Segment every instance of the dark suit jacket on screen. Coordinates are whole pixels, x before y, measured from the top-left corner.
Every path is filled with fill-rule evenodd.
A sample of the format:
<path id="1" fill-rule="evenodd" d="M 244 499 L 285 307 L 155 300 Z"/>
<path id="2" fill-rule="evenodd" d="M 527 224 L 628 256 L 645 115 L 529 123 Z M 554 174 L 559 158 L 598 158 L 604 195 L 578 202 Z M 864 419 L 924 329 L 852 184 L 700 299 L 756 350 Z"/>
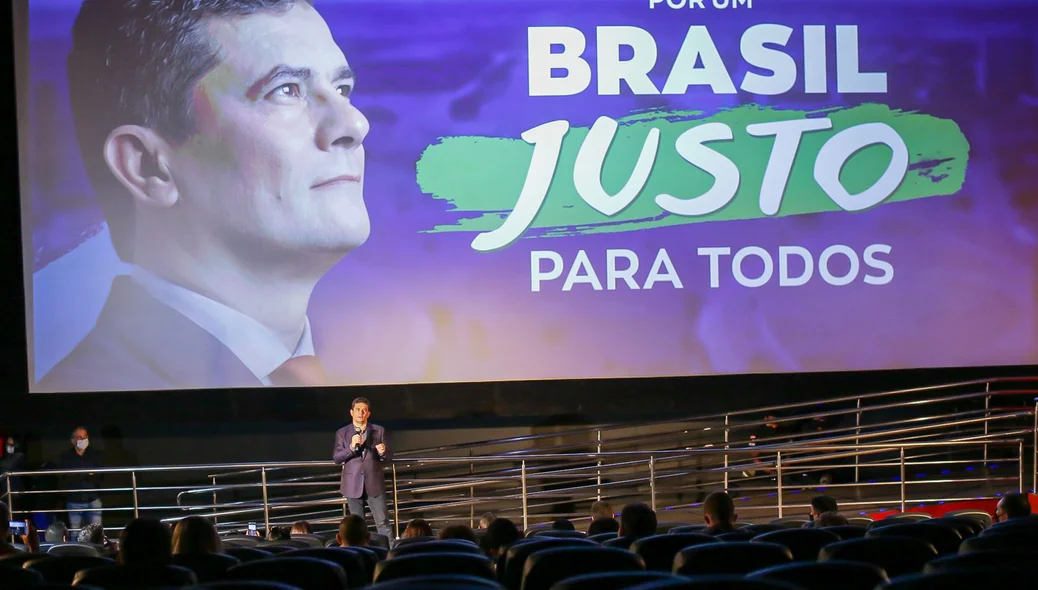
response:
<path id="1" fill-rule="evenodd" d="M 367 428 L 367 442 L 355 451 L 350 450 L 350 443 L 356 431 L 355 426 L 351 423 L 336 432 L 336 438 L 332 461 L 343 464 L 340 491 L 343 496 L 349 498 L 360 498 L 366 493 L 368 497 L 383 495 L 385 489 L 384 464 L 390 461 L 392 453 L 387 442 L 386 456 L 380 457 L 375 449 L 376 444 L 386 443 L 386 433 L 383 427 L 368 423 Z"/>
<path id="2" fill-rule="evenodd" d="M 260 386 L 261 382 L 233 353 L 216 338 L 182 314 L 156 299 L 125 275 L 114 280 L 109 296 L 95 326 L 82 341 L 36 385 L 39 391 L 96 391 L 210 387 L 219 388 Z"/>

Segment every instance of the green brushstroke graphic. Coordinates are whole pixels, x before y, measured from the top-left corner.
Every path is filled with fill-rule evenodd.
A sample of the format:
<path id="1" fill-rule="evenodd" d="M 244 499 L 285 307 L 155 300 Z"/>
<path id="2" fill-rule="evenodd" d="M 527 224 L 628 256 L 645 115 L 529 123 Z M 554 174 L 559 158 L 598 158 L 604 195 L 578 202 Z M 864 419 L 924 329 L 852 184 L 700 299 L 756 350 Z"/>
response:
<path id="1" fill-rule="evenodd" d="M 762 218 L 758 197 L 775 138 L 756 138 L 744 132 L 747 125 L 827 115 L 833 123 L 833 129 L 804 134 L 777 217 L 842 210 L 817 184 L 813 175 L 814 162 L 824 142 L 840 131 L 864 123 L 886 123 L 898 133 L 909 149 L 909 172 L 895 193 L 880 205 L 959 192 L 964 183 L 970 146 L 956 122 L 918 113 L 895 110 L 876 103 L 850 108 L 815 111 L 782 110 L 750 104 L 703 117 L 702 113 L 687 111 L 648 111 L 618 119 L 620 127 L 605 160 L 601 183 L 608 193 L 614 194 L 626 183 L 650 127 L 661 129 L 660 147 L 650 179 L 633 204 L 611 218 L 589 207 L 579 196 L 573 182 L 573 165 L 589 127 L 571 128 L 565 138 L 555 176 L 542 208 L 523 237 L 542 237 L 630 231 L 695 223 Z M 444 138 L 426 148 L 417 164 L 417 182 L 425 194 L 451 203 L 450 211 L 460 216 L 456 223 L 429 228 L 428 232 L 483 232 L 497 229 L 515 205 L 525 179 L 534 147 L 520 139 L 465 136 Z M 741 183 L 735 198 L 721 210 L 699 217 L 683 217 L 664 212 L 653 200 L 662 193 L 688 198 L 699 196 L 714 185 L 714 177 L 683 160 L 673 148 L 676 140 L 685 130 L 711 121 L 730 125 L 735 140 L 705 144 L 732 160 L 741 172 Z M 878 180 L 890 164 L 891 150 L 881 145 L 862 149 L 850 158 L 839 175 L 841 182 L 852 195 L 865 190 Z"/>

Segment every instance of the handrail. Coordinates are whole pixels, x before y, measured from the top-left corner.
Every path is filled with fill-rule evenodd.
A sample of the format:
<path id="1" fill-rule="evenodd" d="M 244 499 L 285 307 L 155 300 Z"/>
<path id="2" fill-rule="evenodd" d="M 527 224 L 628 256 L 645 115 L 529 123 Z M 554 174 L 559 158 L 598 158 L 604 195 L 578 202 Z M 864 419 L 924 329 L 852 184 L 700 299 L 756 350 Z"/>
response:
<path id="1" fill-rule="evenodd" d="M 916 393 L 928 392 L 980 385 L 1009 382 L 1029 382 L 1038 383 L 1038 377 L 1024 377 L 1018 378 L 1004 377 L 982 380 L 975 380 L 881 392 L 832 398 L 821 401 L 800 402 L 712 414 L 676 418 L 651 422 L 652 426 L 691 422 L 709 421 L 748 415 L 759 415 L 805 407 L 845 403 Z M 437 446 L 397 453 L 398 456 L 409 456 L 413 454 L 433 452 L 437 453 L 468 449 L 498 444 L 510 444 L 591 433 L 601 430 L 630 428 L 634 426 L 630 424 L 607 424 L 579 428 L 565 431 L 505 438 L 486 441 Z M 1031 395 L 1038 394 L 1038 389 L 1029 390 L 989 391 L 966 394 L 956 399 L 978 398 L 992 395 Z M 920 405 L 924 403 L 939 403 L 945 400 L 939 398 L 915 401 L 885 406 L 886 409 Z M 778 418 L 754 423 L 760 425 L 770 422 L 784 422 L 804 419 L 804 416 Z M 874 409 L 862 407 L 850 412 L 868 411 Z M 825 416 L 829 413 L 820 413 L 814 415 Z M 741 425 L 731 425 L 729 429 Z"/>

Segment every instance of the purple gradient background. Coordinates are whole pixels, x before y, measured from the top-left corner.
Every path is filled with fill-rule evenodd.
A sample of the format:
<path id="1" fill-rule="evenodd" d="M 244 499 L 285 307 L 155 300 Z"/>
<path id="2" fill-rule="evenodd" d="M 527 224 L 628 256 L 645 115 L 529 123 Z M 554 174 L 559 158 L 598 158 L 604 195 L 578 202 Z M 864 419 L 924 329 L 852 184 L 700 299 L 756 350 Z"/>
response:
<path id="1" fill-rule="evenodd" d="M 755 0 L 753 10 L 648 10 L 648 0 L 571 1 L 316 0 L 359 77 L 354 103 L 371 119 L 366 187 L 372 238 L 320 281 L 309 307 L 318 353 L 343 384 L 604 377 L 1036 363 L 1035 247 L 1038 238 L 1038 6 L 1018 1 L 953 2 L 873 0 L 815 1 Z M 972 145 L 966 185 L 959 195 L 879 207 L 869 212 L 716 223 L 609 235 L 524 239 L 500 252 L 481 254 L 470 249 L 471 234 L 422 232 L 456 220 L 446 204 L 422 194 L 415 181 L 415 163 L 425 146 L 447 135 L 518 136 L 523 130 L 560 117 L 587 126 L 599 115 L 621 116 L 637 108 L 664 106 L 710 111 L 751 101 L 798 109 L 853 104 L 866 99 L 956 120 Z M 707 24 L 737 84 L 746 70 L 737 53 L 739 36 L 748 26 L 759 23 L 860 25 L 862 71 L 888 71 L 888 96 L 715 96 L 700 88 L 680 97 L 595 96 L 592 89 L 576 97 L 529 98 L 526 91 L 526 27 L 537 25 L 573 25 L 588 34 L 590 54 L 597 25 L 634 25 L 651 30 L 659 45 L 658 80 L 667 72 L 689 24 Z M 64 66 L 77 0 L 30 1 L 30 55 L 28 131 L 28 176 L 23 178 L 22 207 L 31 207 L 32 318 L 36 381 L 90 328 L 111 279 L 111 255 L 90 253 L 67 269 L 58 266 L 90 242 L 103 250 L 105 229 L 71 139 Z M 800 288 L 741 288 L 723 265 L 721 289 L 710 289 L 707 258 L 696 256 L 696 247 L 801 246 L 817 254 L 837 242 L 861 250 L 873 243 L 889 244 L 896 277 L 889 285 L 832 287 L 817 278 Z M 579 249 L 587 250 L 603 281 L 606 248 L 628 248 L 640 254 L 644 276 L 658 248 L 667 248 L 686 288 L 593 292 L 586 284 L 562 294 L 560 280 L 537 294 L 530 292 L 529 251 L 556 250 L 569 262 Z M 73 295 L 55 286 L 71 281 L 83 288 Z M 89 272 L 92 259 L 105 271 Z M 790 52 L 800 51 L 795 33 Z M 760 274 L 748 263 L 747 276 Z"/>

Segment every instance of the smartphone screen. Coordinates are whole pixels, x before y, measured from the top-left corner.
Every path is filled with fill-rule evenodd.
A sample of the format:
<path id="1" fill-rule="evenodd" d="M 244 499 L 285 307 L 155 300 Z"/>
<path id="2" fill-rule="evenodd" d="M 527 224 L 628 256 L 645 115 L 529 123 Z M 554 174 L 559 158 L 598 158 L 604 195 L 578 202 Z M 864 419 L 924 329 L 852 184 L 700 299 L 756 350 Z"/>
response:
<path id="1" fill-rule="evenodd" d="M 249 523 L 248 528 L 249 531 L 257 531 L 257 527 L 256 523 Z"/>
<path id="2" fill-rule="evenodd" d="M 12 535 L 22 535 L 26 534 L 26 524 L 21 521 L 9 521 L 10 531 Z"/>

